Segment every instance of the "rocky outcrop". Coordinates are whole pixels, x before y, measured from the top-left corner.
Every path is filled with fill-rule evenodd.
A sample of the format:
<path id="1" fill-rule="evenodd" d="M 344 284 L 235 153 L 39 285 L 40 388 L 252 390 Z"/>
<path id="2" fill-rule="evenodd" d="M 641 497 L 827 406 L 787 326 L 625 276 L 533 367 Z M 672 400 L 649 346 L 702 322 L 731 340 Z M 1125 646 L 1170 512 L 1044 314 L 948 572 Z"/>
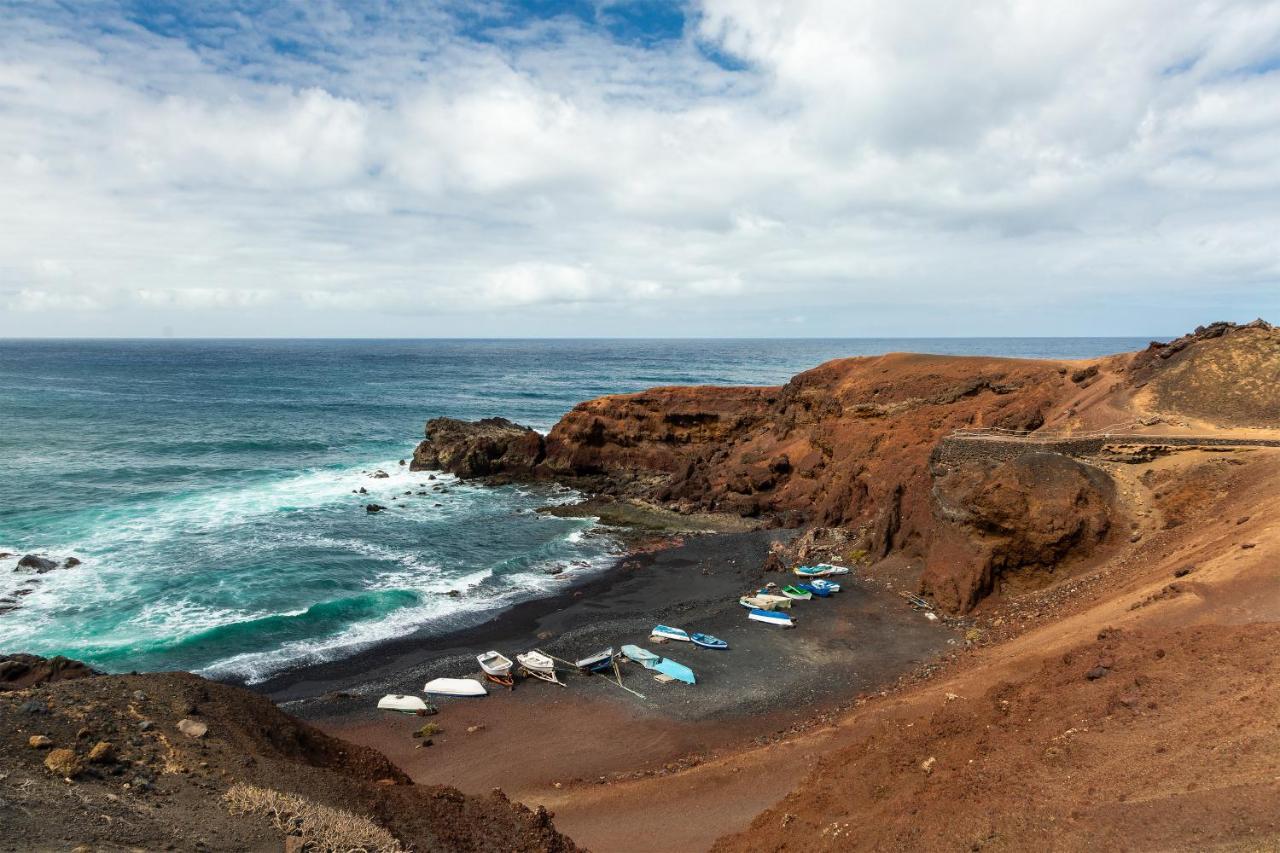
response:
<path id="1" fill-rule="evenodd" d="M 416 447 L 409 467 L 411 471 L 440 470 L 465 478 L 499 475 L 531 475 L 546 453 L 543 437 L 535 431 L 503 418 L 488 418 L 473 423 L 450 418 L 437 418 L 426 423 L 426 439 Z"/>
<path id="2" fill-rule="evenodd" d="M 0 655 L 0 691 L 23 690 L 49 683 L 84 678 L 102 674 L 80 662 L 60 656 L 49 658 L 28 654 Z"/>
<path id="3" fill-rule="evenodd" d="M 1011 459 L 994 462 L 970 461 L 951 466 L 935 466 L 933 491 L 936 521 L 921 582 L 922 591 L 948 611 L 966 611 L 1000 584 L 1034 583 L 1034 575 L 1051 573 L 1069 561 L 1090 556 L 1104 541 L 1115 523 L 1115 487 L 1109 476 L 1100 469 L 1058 453 L 1030 452 Z"/>
<path id="4" fill-rule="evenodd" d="M 892 554 L 929 562 L 926 588 L 947 608 L 966 609 L 988 591 L 1083 556 L 1106 534 L 1106 486 L 1092 469 L 1064 458 L 1096 455 L 1099 431 L 1260 426 L 1280 427 L 1280 332 L 1261 321 L 1242 326 L 1215 323 L 1177 341 L 1085 362 L 902 354 L 835 360 L 798 375 L 781 387 L 666 387 L 583 402 L 567 413 L 545 438 L 501 418 L 470 424 L 444 419 L 428 423 L 428 438 L 414 455 L 414 469 L 439 468 L 460 475 L 554 478 L 607 497 L 635 499 L 682 513 L 721 513 L 781 526 L 840 530 L 831 552 L 869 563 Z M 945 443 L 957 465 L 935 490 L 933 454 L 945 437 L 959 429 L 992 428 L 997 432 Z M 1050 435 L 1063 460 L 1022 460 L 1021 434 Z M 966 519 L 948 517 L 967 490 L 978 503 Z M 772 561 L 779 565 L 797 556 L 779 553 Z M 1063 489 L 1058 498 L 1044 490 Z"/>
<path id="5" fill-rule="evenodd" d="M 378 849 L 567 853 L 579 849 L 556 831 L 548 812 L 513 803 L 498 791 L 476 797 L 445 786 L 417 785 L 380 752 L 327 735 L 250 691 L 183 673 L 158 673 L 48 682 L 19 692 L 0 692 L 0 718 L 12 724 L 0 727 L 0 766 L 23 787 L 7 787 L 3 809 L 6 848 L 28 850 L 69 849 L 74 845 L 95 849 L 260 850 L 319 849 L 323 834 L 293 819 L 288 826 L 231 808 L 223 794 L 237 784 L 268 793 L 288 795 L 294 802 L 340 810 L 358 828 L 374 826 L 400 843 Z M 374 849 L 374 845 L 347 843 L 341 849 Z M 66 661 L 62 671 L 71 672 L 83 666 Z"/>
<path id="6" fill-rule="evenodd" d="M 1229 427 L 1274 427 L 1280 423 L 1280 330 L 1260 320 L 1249 324 L 1215 323 L 1166 344 L 1154 343 L 1146 350 L 1136 355 L 1130 373 L 1130 384 L 1141 391 L 1139 398 L 1142 405 L 1158 415 L 1187 417 Z"/>

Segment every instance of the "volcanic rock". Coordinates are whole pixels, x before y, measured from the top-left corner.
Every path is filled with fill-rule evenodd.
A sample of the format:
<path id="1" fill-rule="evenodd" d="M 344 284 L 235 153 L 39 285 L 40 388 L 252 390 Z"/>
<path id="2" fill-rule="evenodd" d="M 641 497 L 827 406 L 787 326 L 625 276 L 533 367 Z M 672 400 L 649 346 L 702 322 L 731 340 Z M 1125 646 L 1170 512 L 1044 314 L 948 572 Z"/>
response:
<path id="1" fill-rule="evenodd" d="M 47 659 L 37 655 L 24 654 L 0 655 L 0 692 L 12 690 L 22 690 L 48 683 L 83 678 L 102 674 L 82 663 L 59 656 Z"/>
<path id="2" fill-rule="evenodd" d="M 442 470 L 463 478 L 481 477 L 499 474 L 530 475 L 545 456 L 544 438 L 536 431 L 503 418 L 487 418 L 473 423 L 450 418 L 437 418 L 426 423 L 426 439 L 414 450 L 410 470 Z"/>
<path id="3" fill-rule="evenodd" d="M 938 523 L 921 581 L 922 591 L 948 610 L 968 610 L 997 584 L 1020 572 L 1052 572 L 1064 559 L 1090 554 L 1111 528 L 1115 488 L 1109 477 L 1099 469 L 1058 453 L 1028 452 L 1003 462 L 978 461 L 939 467 L 933 488 Z"/>
<path id="4" fill-rule="evenodd" d="M 59 568 L 59 564 L 53 560 L 33 554 L 27 554 L 18 561 L 17 569 L 21 570 L 24 569 L 34 571 L 39 574 L 43 574 Z"/>

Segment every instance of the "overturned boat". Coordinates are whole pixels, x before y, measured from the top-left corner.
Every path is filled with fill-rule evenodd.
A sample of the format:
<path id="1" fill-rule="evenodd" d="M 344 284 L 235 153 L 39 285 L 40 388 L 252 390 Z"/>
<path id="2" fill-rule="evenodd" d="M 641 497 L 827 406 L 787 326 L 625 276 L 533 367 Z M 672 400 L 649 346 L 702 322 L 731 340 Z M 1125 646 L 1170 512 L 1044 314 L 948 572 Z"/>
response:
<path id="1" fill-rule="evenodd" d="M 424 693 L 461 697 L 482 697 L 488 694 L 483 684 L 471 678 L 436 678 L 426 683 L 423 689 Z"/>
<path id="2" fill-rule="evenodd" d="M 794 623 L 791 617 L 787 614 L 759 609 L 754 609 L 749 612 L 749 619 L 755 621 L 776 626 L 789 628 L 794 627 Z"/>
<path id="3" fill-rule="evenodd" d="M 399 694 L 390 694 L 381 698 L 376 705 L 379 710 L 391 710 L 406 713 L 414 713 L 425 712 L 427 708 L 425 701 L 419 697 Z"/>

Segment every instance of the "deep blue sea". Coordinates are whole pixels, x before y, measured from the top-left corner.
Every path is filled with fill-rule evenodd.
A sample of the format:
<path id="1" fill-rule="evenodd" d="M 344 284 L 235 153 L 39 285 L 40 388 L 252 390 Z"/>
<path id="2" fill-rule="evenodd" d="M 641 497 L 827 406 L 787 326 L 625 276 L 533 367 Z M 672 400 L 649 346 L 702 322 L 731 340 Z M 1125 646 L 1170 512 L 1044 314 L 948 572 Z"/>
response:
<path id="1" fill-rule="evenodd" d="M 0 609 L 0 651 L 67 654 L 111 671 L 179 668 L 253 682 L 290 666 L 335 658 L 415 629 L 443 630 L 477 624 L 511 603 L 550 591 L 608 563 L 617 543 L 592 521 L 553 518 L 532 510 L 574 496 L 557 486 L 482 488 L 401 468 L 431 416 L 506 416 L 545 431 L 578 400 L 662 384 L 772 384 L 831 358 L 903 350 L 963 354 L 1082 358 L 1143 347 L 1146 338 L 1053 339 L 373 341 L 301 340 L 0 341 L 0 551 L 16 555 L 0 559 Z M 18 555 L 29 552 L 83 560 L 81 566 L 40 575 L 14 571 Z M 369 499 L 393 508 L 372 516 L 362 509 Z M 375 480 L 367 473 L 380 469 L 392 476 Z"/>

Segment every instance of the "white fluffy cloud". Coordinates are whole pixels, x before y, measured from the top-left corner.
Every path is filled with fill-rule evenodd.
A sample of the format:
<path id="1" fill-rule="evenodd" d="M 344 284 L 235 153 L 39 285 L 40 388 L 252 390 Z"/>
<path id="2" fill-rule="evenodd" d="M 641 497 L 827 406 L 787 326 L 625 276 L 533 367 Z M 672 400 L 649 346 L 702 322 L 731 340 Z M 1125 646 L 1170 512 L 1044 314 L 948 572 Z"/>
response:
<path id="1" fill-rule="evenodd" d="M 927 2 L 704 0 L 687 8 L 683 36 L 641 43 L 567 16 L 537 17 L 497 4 L 488 25 L 449 5 L 358 15 L 335 3 L 272 6 L 253 20 L 212 5 L 188 20 L 144 20 L 108 2 L 73 15 L 50 6 L 6 5 L 0 36 L 0 334 L 150 334 L 165 326 L 182 334 L 1048 334 L 1167 333 L 1220 316 L 1248 319 L 1280 305 L 1280 2 Z"/>

